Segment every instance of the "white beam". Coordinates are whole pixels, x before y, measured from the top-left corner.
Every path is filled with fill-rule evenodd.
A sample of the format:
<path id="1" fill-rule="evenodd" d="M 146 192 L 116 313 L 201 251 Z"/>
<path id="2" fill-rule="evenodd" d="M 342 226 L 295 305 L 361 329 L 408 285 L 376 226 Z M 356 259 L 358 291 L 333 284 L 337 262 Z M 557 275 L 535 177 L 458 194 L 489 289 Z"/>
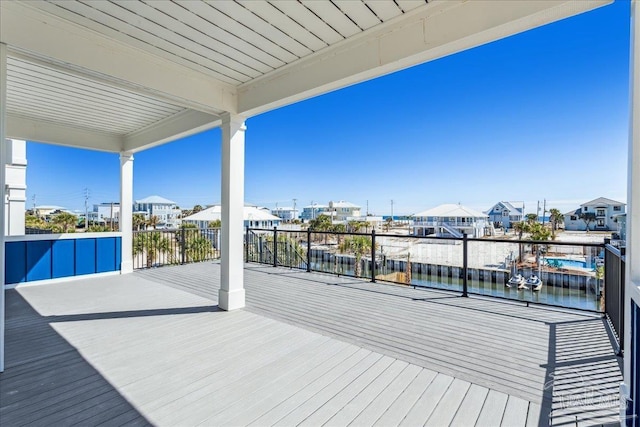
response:
<path id="1" fill-rule="evenodd" d="M 222 224 L 221 237 L 221 284 L 219 294 L 219 307 L 224 310 L 234 310 L 245 306 L 244 273 L 243 229 L 244 225 L 243 215 L 244 207 L 244 159 L 245 133 L 244 118 L 226 113 L 222 115 L 222 153 L 221 220 Z"/>
<path id="2" fill-rule="evenodd" d="M 133 253 L 132 255 L 133 237 L 133 164 L 134 158 L 132 152 L 120 152 L 120 201 L 119 224 L 119 230 L 122 234 L 121 241 L 121 274 L 124 274 L 133 272 Z"/>
<path id="3" fill-rule="evenodd" d="M 5 204 L 6 171 L 4 166 L 7 162 L 6 107 L 7 79 L 7 46 L 0 42 L 0 167 L 0 193 L 2 196 L 2 200 L 0 212 L 0 309 L 0 372 L 4 372 L 5 360 L 5 287 L 5 217 L 6 213 L 4 208 Z"/>
<path id="4" fill-rule="evenodd" d="M 124 150 L 129 151 L 136 152 L 172 141 L 213 128 L 220 126 L 220 117 L 194 110 L 185 110 L 153 125 L 125 136 L 124 139 Z"/>
<path id="5" fill-rule="evenodd" d="M 81 148 L 101 151 L 114 152 L 119 152 L 123 150 L 123 138 L 119 135 L 85 129 L 37 119 L 14 114 L 7 114 L 7 135 L 11 138 Z"/>
<path id="6" fill-rule="evenodd" d="M 508 1 L 496 0 L 484 1 L 437 0 L 346 40 L 244 84 L 238 87 L 238 113 L 249 117 L 288 104 L 458 52 L 493 41 L 548 23 L 590 10 L 611 2 L 611 0 L 577 1 L 559 0 L 540 1 L 536 0 Z"/>
<path id="7" fill-rule="evenodd" d="M 130 87 L 142 89 L 152 95 L 156 94 L 168 99 L 174 99 L 179 104 L 206 112 L 236 111 L 235 88 L 231 85 L 221 82 L 206 74 L 164 59 L 140 49 L 132 47 L 33 7 L 27 2 L 0 1 L 0 42 L 7 44 L 10 48 L 31 55 L 35 55 L 44 61 L 81 71 L 88 75 L 94 75 Z"/>

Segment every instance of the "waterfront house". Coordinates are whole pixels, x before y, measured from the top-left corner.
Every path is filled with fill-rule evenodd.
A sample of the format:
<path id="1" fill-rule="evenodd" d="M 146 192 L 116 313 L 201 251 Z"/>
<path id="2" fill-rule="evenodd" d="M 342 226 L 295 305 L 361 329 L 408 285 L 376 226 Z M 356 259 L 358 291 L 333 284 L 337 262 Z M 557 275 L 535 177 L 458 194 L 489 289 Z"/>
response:
<path id="1" fill-rule="evenodd" d="M 485 211 L 494 227 L 502 227 L 507 229 L 512 227 L 514 222 L 519 222 L 523 220 L 523 207 L 516 207 L 510 202 L 504 201 L 500 201 L 487 211 Z"/>
<path id="2" fill-rule="evenodd" d="M 587 222 L 582 219 L 583 214 L 591 214 L 592 219 L 589 223 L 589 230 L 594 231 L 618 231 L 619 226 L 615 219 L 617 215 L 622 214 L 626 212 L 626 204 L 603 197 L 600 197 L 583 204 L 578 208 L 564 214 L 564 228 L 568 231 L 587 231 Z"/>
<path id="3" fill-rule="evenodd" d="M 333 219 L 335 221 L 341 222 L 348 221 L 349 218 L 354 217 L 361 217 L 361 207 L 352 203 L 340 200 L 336 202 L 332 201 L 329 202 L 329 206 L 328 213 Z"/>
<path id="4" fill-rule="evenodd" d="M 294 209 L 293 207 L 278 207 L 271 210 L 271 214 L 280 218 L 284 221 L 291 221 L 298 218 L 299 213 L 298 209 Z"/>
<path id="5" fill-rule="evenodd" d="M 115 222 L 116 224 L 119 220 L 120 214 L 120 204 L 117 202 L 113 203 L 102 203 L 93 205 L 93 212 L 89 212 L 89 220 L 93 222 L 102 223 L 106 222 L 110 223 Z"/>
<path id="6" fill-rule="evenodd" d="M 172 201 L 156 195 L 155 195 L 137 200 L 134 203 L 133 210 L 137 213 L 144 213 L 145 217 L 148 219 L 154 216 L 158 218 L 158 223 L 171 224 L 175 224 L 178 222 L 181 212 L 176 203 Z"/>
<path id="7" fill-rule="evenodd" d="M 428 210 L 417 213 L 413 215 L 414 221 L 412 226 L 412 234 L 418 236 L 460 237 L 465 234 L 471 237 L 482 237 L 491 233 L 492 227 L 487 214 L 472 209 L 459 204 L 444 204 Z"/>
<path id="8" fill-rule="evenodd" d="M 312 204 L 304 207 L 300 217 L 304 221 L 308 221 L 317 218 L 321 214 L 325 213 L 329 210 L 329 206 L 325 205 L 312 203 Z"/>
<path id="9" fill-rule="evenodd" d="M 245 204 L 243 212 L 243 217 L 244 227 L 259 228 L 271 228 L 281 226 L 282 219 L 270 213 L 268 209 L 249 204 Z M 201 211 L 182 219 L 183 223 L 193 224 L 200 228 L 209 228 L 209 224 L 214 221 L 222 220 L 222 206 L 219 204 L 215 204 Z"/>

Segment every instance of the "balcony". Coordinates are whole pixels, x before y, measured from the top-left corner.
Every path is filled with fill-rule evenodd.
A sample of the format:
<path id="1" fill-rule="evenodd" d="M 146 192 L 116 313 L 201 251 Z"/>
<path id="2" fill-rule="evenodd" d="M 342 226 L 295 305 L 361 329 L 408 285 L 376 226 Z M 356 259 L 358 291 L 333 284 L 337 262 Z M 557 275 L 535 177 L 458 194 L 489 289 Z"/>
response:
<path id="1" fill-rule="evenodd" d="M 617 421 L 621 360 L 614 353 L 614 338 L 605 320 L 597 313 L 579 312 L 473 295 L 466 299 L 451 291 L 376 283 L 358 279 L 251 263 L 244 265 L 247 308 L 229 313 L 216 309 L 220 272 L 217 260 L 142 270 L 131 274 L 21 287 L 7 292 L 7 369 L 0 377 L 0 416 L 6 425 L 132 424 L 143 425 L 349 425 L 597 425 Z"/>

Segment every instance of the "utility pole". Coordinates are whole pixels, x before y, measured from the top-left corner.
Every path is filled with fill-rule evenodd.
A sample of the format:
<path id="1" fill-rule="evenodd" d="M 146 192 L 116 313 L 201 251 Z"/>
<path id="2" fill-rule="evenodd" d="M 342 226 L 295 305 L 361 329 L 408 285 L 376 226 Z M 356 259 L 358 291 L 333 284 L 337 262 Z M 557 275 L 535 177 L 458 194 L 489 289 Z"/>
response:
<path id="1" fill-rule="evenodd" d="M 546 212 L 546 199 L 543 199 L 543 217 L 542 221 L 543 225 L 545 224 Z"/>
<path id="2" fill-rule="evenodd" d="M 297 219 L 296 206 L 297 199 L 295 198 L 293 198 L 293 211 L 292 216 L 293 216 L 292 220 L 293 220 Z"/>
<path id="3" fill-rule="evenodd" d="M 32 207 L 34 216 L 38 217 L 39 216 L 36 210 L 36 196 L 35 193 L 32 197 L 33 209 Z"/>
<path id="4" fill-rule="evenodd" d="M 391 222 L 393 223 L 394 218 L 393 213 L 393 208 L 394 202 L 395 201 L 391 200 Z"/>
<path id="5" fill-rule="evenodd" d="M 113 230 L 113 208 L 114 202 L 111 202 L 110 205 L 110 228 L 112 232 Z"/>
<path id="6" fill-rule="evenodd" d="M 536 212 L 537 216 L 537 221 L 539 221 L 540 215 L 539 216 L 540 208 L 540 204 L 538 199 L 537 204 L 537 208 Z"/>
<path id="7" fill-rule="evenodd" d="M 366 216 L 370 215 L 369 214 L 369 204 L 367 199 L 366 204 Z"/>
<path id="8" fill-rule="evenodd" d="M 85 188 L 85 233 L 88 229 L 88 206 L 89 192 L 88 188 Z"/>

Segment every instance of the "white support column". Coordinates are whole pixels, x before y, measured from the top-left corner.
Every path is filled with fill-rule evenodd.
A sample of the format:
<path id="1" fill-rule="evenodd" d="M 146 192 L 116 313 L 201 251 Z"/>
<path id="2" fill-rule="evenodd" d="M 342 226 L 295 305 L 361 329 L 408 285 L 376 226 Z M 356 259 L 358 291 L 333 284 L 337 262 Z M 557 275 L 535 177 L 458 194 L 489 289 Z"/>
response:
<path id="1" fill-rule="evenodd" d="M 221 216 L 222 227 L 221 234 L 221 285 L 219 293 L 219 307 L 224 310 L 232 310 L 241 308 L 245 306 L 243 245 L 244 225 L 243 217 L 244 205 L 244 156 L 245 132 L 244 117 L 235 116 L 225 113 L 222 117 L 222 139 Z"/>
<path id="2" fill-rule="evenodd" d="M 5 177 L 6 191 L 7 198 L 5 208 L 5 234 L 9 236 L 24 235 L 25 231 L 26 180 L 26 169 L 27 165 L 26 156 L 26 140 L 7 140 L 6 173 Z"/>
<path id="3" fill-rule="evenodd" d="M 640 305 L 640 293 L 637 288 L 640 283 L 640 51 L 640 28 L 637 23 L 640 16 L 637 1 L 633 0 L 631 6 L 630 51 L 630 81 L 629 85 L 630 105 L 628 156 L 627 209 L 626 268 L 625 275 L 626 279 L 624 308 L 625 312 L 624 341 L 624 383 L 621 389 L 622 401 L 629 396 L 630 389 L 637 380 L 631 377 L 632 330 L 631 319 L 631 300 Z M 625 408 L 621 407 L 621 415 L 624 415 Z"/>
<path id="4" fill-rule="evenodd" d="M 6 107 L 7 77 L 7 45 L 0 43 L 0 166 L 0 193 L 3 199 L 2 204 L 3 208 L 5 203 L 6 173 L 7 154 L 6 143 L 6 119 L 7 111 Z M 5 358 L 5 254 L 5 209 L 0 209 L 0 309 L 0 372 L 4 372 Z"/>
<path id="5" fill-rule="evenodd" d="M 122 234 L 121 247 L 121 274 L 131 273 L 133 270 L 133 256 L 132 252 L 133 238 L 133 223 L 132 219 L 133 211 L 133 164 L 134 158 L 132 152 L 120 152 L 120 201 L 119 224 L 119 229 Z"/>

